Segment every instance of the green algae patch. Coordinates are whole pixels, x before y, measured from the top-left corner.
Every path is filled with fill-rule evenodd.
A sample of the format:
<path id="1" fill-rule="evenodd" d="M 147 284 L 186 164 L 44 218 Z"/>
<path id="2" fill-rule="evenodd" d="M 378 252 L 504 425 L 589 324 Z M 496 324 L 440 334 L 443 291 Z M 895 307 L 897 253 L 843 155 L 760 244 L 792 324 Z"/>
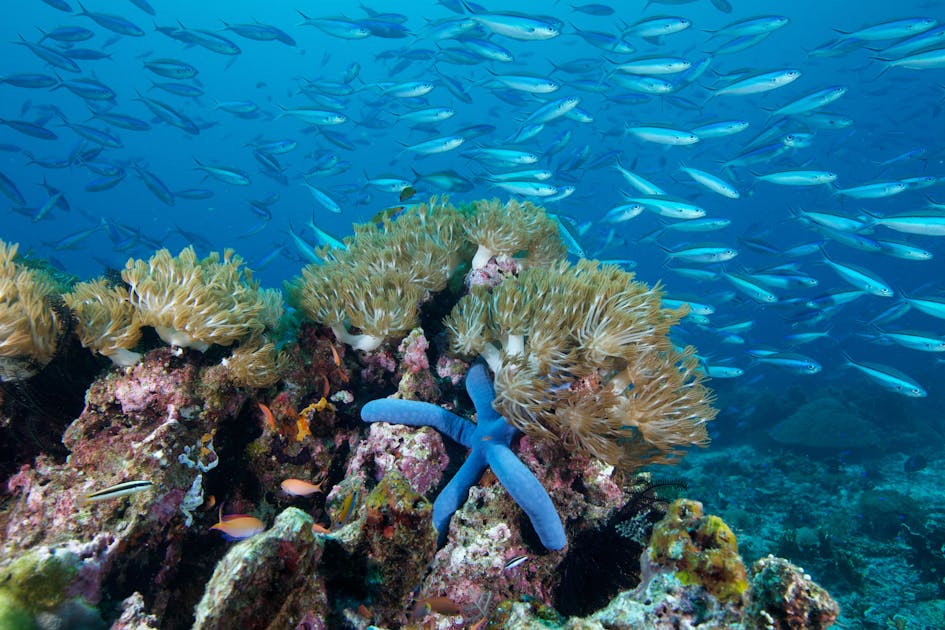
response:
<path id="1" fill-rule="evenodd" d="M 31 551 L 19 557 L 0 571 L 0 586 L 28 609 L 32 611 L 52 610 L 64 602 L 66 589 L 77 573 L 77 559 L 72 553 L 61 551 L 53 551 L 43 548 Z"/>
<path id="2" fill-rule="evenodd" d="M 5 590 L 0 590 L 0 628 L 7 630 L 34 630 L 36 627 L 32 613 L 12 594 Z"/>

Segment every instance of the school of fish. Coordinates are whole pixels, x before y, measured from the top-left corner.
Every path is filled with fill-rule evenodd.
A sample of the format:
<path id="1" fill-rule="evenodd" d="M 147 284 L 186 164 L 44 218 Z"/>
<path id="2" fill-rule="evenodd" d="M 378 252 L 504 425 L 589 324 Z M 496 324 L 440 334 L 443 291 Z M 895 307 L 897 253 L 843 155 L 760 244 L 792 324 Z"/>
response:
<path id="1" fill-rule="evenodd" d="M 823 23 L 812 1 L 795 6 L 722 0 L 652 0 L 646 3 L 491 2 L 487 5 L 459 0 L 412 3 L 409 14 L 387 11 L 394 4 L 216 3 L 195 8 L 177 0 L 26 0 L 7 10 L 0 77 L 0 191 L 6 201 L 1 237 L 86 278 L 162 247 L 235 248 L 277 283 L 317 259 L 316 246 L 338 246 L 351 225 L 382 212 L 389 216 L 432 195 L 448 195 L 455 202 L 495 196 L 532 200 L 555 214 L 571 253 L 637 269 L 645 280 L 664 278 L 667 306 L 690 305 L 677 340 L 699 346 L 705 372 L 713 378 L 763 378 L 771 369 L 797 376 L 856 375 L 863 383 L 910 397 L 925 397 L 945 350 L 945 305 L 941 237 L 945 235 L 945 119 L 945 10 L 936 3 L 867 3 L 840 22 Z"/>

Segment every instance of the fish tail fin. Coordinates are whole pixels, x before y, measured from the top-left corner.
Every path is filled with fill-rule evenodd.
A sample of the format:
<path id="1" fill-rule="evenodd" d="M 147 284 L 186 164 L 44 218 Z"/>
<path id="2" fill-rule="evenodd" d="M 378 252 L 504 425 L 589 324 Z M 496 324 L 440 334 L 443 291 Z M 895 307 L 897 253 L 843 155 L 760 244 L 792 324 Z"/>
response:
<path id="1" fill-rule="evenodd" d="M 862 208 L 858 211 L 870 218 L 870 223 L 865 227 L 872 227 L 876 225 L 876 221 L 882 217 L 874 212 L 872 212 Z"/>
<path id="2" fill-rule="evenodd" d="M 884 66 L 871 80 L 875 81 L 881 77 L 889 70 L 894 67 L 890 61 L 891 60 L 884 59 L 880 57 L 871 57 L 873 59 L 885 62 Z"/>
<path id="3" fill-rule="evenodd" d="M 832 197 L 839 198 L 840 205 L 841 209 L 845 209 L 845 205 L 847 200 L 847 196 L 842 192 L 843 189 L 834 181 L 832 182 L 828 182 L 827 187 L 829 190 Z"/>
<path id="4" fill-rule="evenodd" d="M 852 358 L 845 349 L 839 347 L 839 352 L 844 361 L 842 364 L 842 367 L 852 367 L 856 365 Z"/>
<path id="5" fill-rule="evenodd" d="M 629 241 L 635 245 L 649 243 L 653 243 L 665 251 L 667 251 L 657 240 L 665 233 L 666 229 L 665 224 L 660 223 L 662 226 L 646 234 L 635 240 L 631 239 Z"/>

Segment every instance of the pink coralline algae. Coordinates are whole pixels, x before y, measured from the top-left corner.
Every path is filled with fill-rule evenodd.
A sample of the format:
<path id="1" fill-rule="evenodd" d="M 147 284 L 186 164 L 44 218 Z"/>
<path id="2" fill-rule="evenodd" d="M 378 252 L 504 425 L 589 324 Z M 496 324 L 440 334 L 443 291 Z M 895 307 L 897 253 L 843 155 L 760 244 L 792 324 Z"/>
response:
<path id="1" fill-rule="evenodd" d="M 437 376 L 443 379 L 448 379 L 452 386 L 457 386 L 461 384 L 469 367 L 468 363 L 457 358 L 441 355 L 437 361 L 436 366 L 436 370 Z"/>
<path id="2" fill-rule="evenodd" d="M 467 282 L 469 286 L 479 286 L 492 287 L 502 282 L 505 278 L 516 275 L 521 271 L 523 264 L 514 258 L 502 255 L 504 256 L 491 257 L 487 263 L 482 267 L 474 269 L 467 274 Z"/>
<path id="3" fill-rule="evenodd" d="M 398 348 L 398 352 L 402 354 L 402 369 L 407 372 L 416 372 L 429 369 L 429 361 L 427 355 L 429 344 L 424 334 L 422 329 L 416 328 L 408 336 L 403 339 Z"/>
<path id="4" fill-rule="evenodd" d="M 166 410 L 170 404 L 178 409 L 185 407 L 188 401 L 186 394 L 189 384 L 193 378 L 193 366 L 185 364 L 182 369 L 157 369 L 153 360 L 147 364 L 139 364 L 131 367 L 127 373 L 116 379 L 111 389 L 115 400 L 121 407 L 121 411 L 125 416 L 159 409 L 162 404 Z M 167 349 L 164 354 L 170 355 L 172 351 Z"/>
<path id="5" fill-rule="evenodd" d="M 361 360 L 364 366 L 360 371 L 360 378 L 364 383 L 385 386 L 388 379 L 395 371 L 397 367 L 397 363 L 395 357 L 389 352 L 382 348 L 375 351 L 363 353 Z"/>
<path id="6" fill-rule="evenodd" d="M 416 328 L 402 341 L 398 349 L 401 359 L 399 371 L 400 379 L 398 386 L 398 393 L 399 397 L 410 400 L 438 400 L 442 394 L 435 377 L 431 371 L 427 354 L 429 344 L 422 329 Z"/>
<path id="7" fill-rule="evenodd" d="M 433 429 L 419 429 L 384 423 L 376 423 L 370 426 L 366 438 L 359 443 L 348 465 L 346 477 L 357 476 L 369 478 L 374 482 L 380 481 L 388 472 L 395 470 L 402 474 L 418 494 L 426 494 L 440 483 L 444 471 L 449 463 L 442 437 Z"/>

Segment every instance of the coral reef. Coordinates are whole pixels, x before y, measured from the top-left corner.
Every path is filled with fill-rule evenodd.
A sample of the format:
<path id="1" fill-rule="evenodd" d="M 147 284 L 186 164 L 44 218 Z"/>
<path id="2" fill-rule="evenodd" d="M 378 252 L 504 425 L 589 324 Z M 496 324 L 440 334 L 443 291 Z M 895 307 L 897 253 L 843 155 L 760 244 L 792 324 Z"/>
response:
<path id="1" fill-rule="evenodd" d="M 455 623 L 450 627 L 468 627 L 483 619 L 494 619 L 495 604 L 525 592 L 548 604 L 559 604 L 555 593 L 560 582 L 562 568 L 574 551 L 570 543 L 566 551 L 546 552 L 528 525 L 520 507 L 493 475 L 487 472 L 479 485 L 470 488 L 468 501 L 453 515 L 446 541 L 433 560 L 418 594 L 420 600 L 446 597 L 462 609 L 462 623 Z M 592 458 L 572 453 L 559 443 L 531 439 L 523 435 L 518 444 L 517 455 L 547 490 L 568 526 L 569 537 L 578 539 L 602 526 L 617 506 L 624 504 L 637 482 L 624 483 L 614 478 L 613 469 Z M 632 561 L 639 567 L 639 552 Z"/>
<path id="2" fill-rule="evenodd" d="M 751 568 L 751 601 L 748 611 L 749 616 L 757 619 L 775 630 L 788 630 L 794 628 L 807 628 L 815 630 L 831 627 L 839 615 L 839 607 L 829 594 L 800 569 L 784 559 L 769 556 L 755 562 Z"/>
<path id="3" fill-rule="evenodd" d="M 0 382 L 24 380 L 34 375 L 53 359 L 65 324 L 54 306 L 56 287 L 52 280 L 42 272 L 27 267 L 15 261 L 18 245 L 5 243 L 0 239 Z"/>
<path id="4" fill-rule="evenodd" d="M 413 490 L 402 475 L 394 471 L 385 475 L 366 498 L 364 532 L 367 561 L 366 584 L 375 609 L 386 619 L 396 618 L 393 611 L 402 612 L 408 609 L 409 598 L 423 577 L 436 550 L 436 533 L 432 525 L 432 506 L 419 494 Z"/>
<path id="5" fill-rule="evenodd" d="M 128 263 L 123 273 L 128 288 L 101 281 L 77 284 L 67 296 L 78 324 L 64 347 L 92 364 L 85 406 L 61 436 L 67 454 L 48 451 L 20 463 L 3 485 L 0 507 L 0 621 L 3 627 L 223 628 L 575 627 L 788 627 L 802 619 L 825 628 L 837 615 L 831 599 L 798 568 L 771 559 L 746 573 L 731 529 L 694 502 L 675 502 L 661 520 L 649 477 L 632 470 L 646 462 L 675 462 L 685 446 L 704 444 L 711 398 L 696 372 L 693 350 L 674 348 L 667 332 L 683 313 L 661 308 L 659 287 L 650 288 L 619 269 L 588 261 L 566 263 L 555 219 L 529 203 L 482 202 L 461 210 L 437 199 L 377 224 L 358 226 L 343 248 L 320 251 L 324 265 L 310 265 L 290 288 L 292 300 L 310 320 L 286 327 L 277 293 L 262 290 L 232 251 L 199 260 L 191 248 Z M 255 524 L 240 543 L 224 540 L 213 530 L 244 520 Z M 580 610 L 564 595 L 576 585 L 602 593 Z M 126 366 L 102 371 L 105 361 L 79 348 L 79 343 Z M 174 347 L 152 344 L 149 325 Z M 62 290 L 47 286 L 38 306 Z M 63 338 L 56 339 L 56 365 L 63 359 Z M 482 353 L 496 372 L 473 360 Z M 876 513 L 886 529 L 894 515 Z"/>
<path id="6" fill-rule="evenodd" d="M 190 446 L 192 455 L 206 470 L 216 458 L 212 453 L 214 435 L 234 449 L 242 432 L 234 421 L 245 403 L 246 395 L 222 378 L 220 366 L 201 367 L 167 347 L 149 352 L 141 362 L 121 373 L 113 371 L 101 376 L 88 391 L 85 410 L 67 429 L 62 439 L 70 454 L 65 463 L 41 454 L 32 466 L 24 466 L 5 483 L 8 505 L 0 514 L 0 557 L 11 559 L 41 545 L 87 550 L 77 573 L 87 602 L 98 603 L 106 580 L 112 592 L 128 596 L 138 589 L 148 596 L 149 612 L 165 618 L 172 600 L 188 588 L 181 583 L 183 549 L 190 543 L 193 532 L 186 524 L 181 505 L 196 476 L 210 477 L 179 458 Z M 126 497 L 82 505 L 85 495 L 131 479 L 152 481 L 150 490 Z M 195 527 L 213 517 L 199 510 L 207 497 L 201 492 L 195 507 Z M 202 487 L 211 489 L 218 484 L 204 481 Z M 184 601 L 195 603 L 193 595 L 184 595 Z"/>

